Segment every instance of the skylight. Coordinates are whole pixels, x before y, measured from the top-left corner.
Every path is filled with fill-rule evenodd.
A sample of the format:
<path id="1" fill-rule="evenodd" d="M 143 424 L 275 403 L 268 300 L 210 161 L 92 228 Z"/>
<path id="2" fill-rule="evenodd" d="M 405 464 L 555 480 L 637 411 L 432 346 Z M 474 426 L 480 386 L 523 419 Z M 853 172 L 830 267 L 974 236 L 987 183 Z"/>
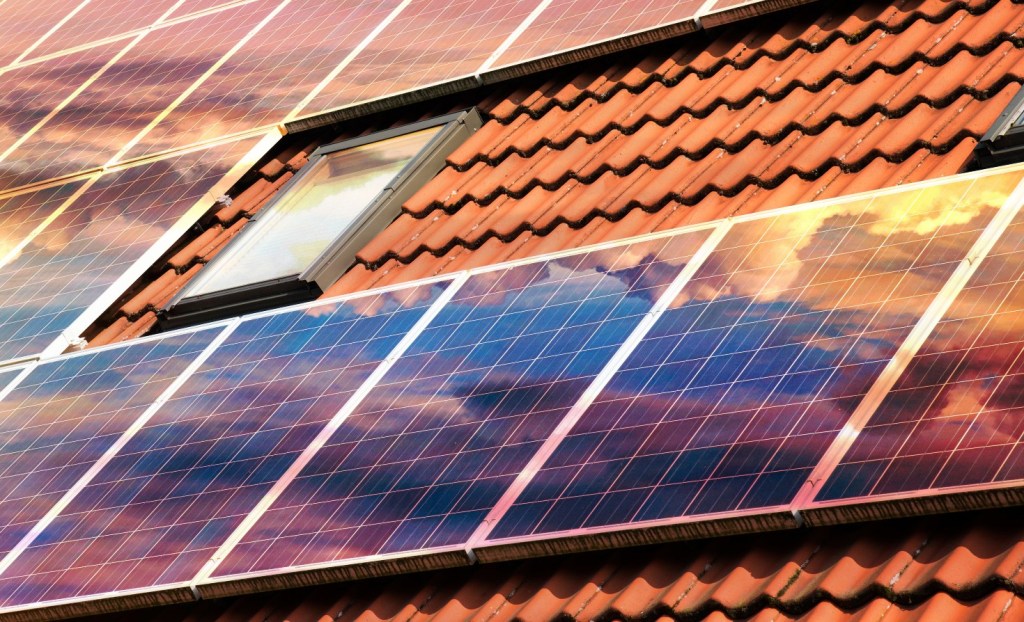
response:
<path id="1" fill-rule="evenodd" d="M 191 323 L 315 297 L 339 278 L 352 263 L 357 250 L 398 215 L 402 203 L 443 166 L 444 158 L 479 125 L 479 116 L 471 110 L 323 147 L 315 152 L 306 168 L 279 192 L 275 202 L 260 212 L 243 235 L 235 239 L 171 304 L 166 314 L 170 325 Z"/>

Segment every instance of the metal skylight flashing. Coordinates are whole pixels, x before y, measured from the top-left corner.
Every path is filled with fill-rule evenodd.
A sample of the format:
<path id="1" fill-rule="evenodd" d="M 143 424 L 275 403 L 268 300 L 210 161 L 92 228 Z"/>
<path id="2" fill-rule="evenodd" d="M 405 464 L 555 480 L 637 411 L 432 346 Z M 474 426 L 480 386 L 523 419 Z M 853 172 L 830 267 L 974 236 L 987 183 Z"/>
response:
<path id="1" fill-rule="evenodd" d="M 975 147 L 974 153 L 976 159 L 975 168 L 985 168 L 1024 161 L 1024 89 L 1020 89 Z"/>
<path id="2" fill-rule="evenodd" d="M 266 207 L 253 217 L 247 232 L 234 238 L 203 271 L 168 303 L 162 314 L 163 324 L 173 326 L 276 306 L 298 300 L 314 298 L 335 282 L 354 261 L 355 253 L 398 215 L 402 204 L 443 167 L 444 159 L 483 123 L 478 112 L 470 109 L 317 148 L 303 172 L 289 180 Z M 418 140 L 416 133 L 435 131 L 404 160 L 395 160 L 401 167 L 396 174 L 375 172 L 381 154 L 359 155 L 359 149 L 389 148 L 389 141 Z M 241 266 L 266 255 L 268 248 L 286 251 L 281 259 L 284 266 L 259 263 L 260 268 L 241 273 Z M 303 234 L 306 219 L 327 210 L 333 220 L 325 223 L 312 241 Z M 377 175 L 373 183 L 382 182 L 371 198 L 347 196 L 345 192 L 358 192 L 363 174 Z M 349 169 L 333 170 L 338 157 L 342 163 L 347 156 L 369 159 Z M 315 246 L 313 257 L 304 256 L 309 246 Z M 317 190 L 331 190 L 331 194 L 319 196 Z"/>

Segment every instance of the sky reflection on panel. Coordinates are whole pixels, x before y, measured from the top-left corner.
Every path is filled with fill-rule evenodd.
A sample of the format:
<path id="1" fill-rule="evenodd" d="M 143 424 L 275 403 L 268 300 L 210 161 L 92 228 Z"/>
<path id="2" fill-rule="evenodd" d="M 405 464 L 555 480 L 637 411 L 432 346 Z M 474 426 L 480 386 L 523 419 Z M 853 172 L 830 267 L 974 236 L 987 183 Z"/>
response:
<path id="1" fill-rule="evenodd" d="M 377 2 L 340 2 L 336 0 L 294 0 L 235 53 L 194 92 L 176 107 L 126 155 L 127 159 L 280 122 L 335 69 L 370 32 L 399 4 L 400 0 Z"/>
<path id="2" fill-rule="evenodd" d="M 777 506 L 789 503 L 862 397 L 1021 177 L 1015 173 L 737 223 L 574 428 L 491 533 L 493 539 Z"/>
<path id="3" fill-rule="evenodd" d="M 1022 333 L 1024 329 L 1024 261 L 1024 216 L 1017 216 L 971 279 L 854 442 L 817 497 L 820 502 L 892 493 L 933 490 L 947 487 L 1007 481 L 1024 478 L 1024 398 Z"/>
<path id="4" fill-rule="evenodd" d="M 70 102 L 6 157 L 5 162 L 14 163 L 0 169 L 0 186 L 12 187 L 70 174 L 103 165 L 164 110 L 232 47 L 254 28 L 281 0 L 257 0 L 257 2 L 150 31 L 122 57 L 111 65 Z M 43 63 L 64 63 L 67 59 L 62 58 Z"/>
<path id="5" fill-rule="evenodd" d="M 250 139 L 110 173 L 103 176 L 62 212 L 0 269 L 0 360 L 38 353 L 52 343 L 172 226 L 178 222 L 225 174 L 255 143 Z M 34 193 L 46 202 L 42 206 L 26 205 L 23 210 L 40 210 L 33 218 L 43 218 L 42 210 L 52 213 L 60 204 L 55 199 L 68 193 L 81 182 L 75 182 L 66 187 Z M 0 207 L 0 221 L 5 207 Z"/>
<path id="6" fill-rule="evenodd" d="M 554 428 L 705 239 L 708 230 L 473 275 L 303 471 L 218 568 L 218 576 L 464 544 Z"/>
<path id="7" fill-rule="evenodd" d="M 15 562 L 0 581 L 0 595 L 5 606 L 164 585 L 190 580 L 291 463 L 410 328 L 443 288 L 444 283 L 245 320 L 229 337 Z"/>
<path id="8" fill-rule="evenodd" d="M 0 402 L 0 556 L 9 552 L 31 528 L 113 444 L 140 416 L 220 331 L 218 327 L 56 360 L 39 365 Z"/>

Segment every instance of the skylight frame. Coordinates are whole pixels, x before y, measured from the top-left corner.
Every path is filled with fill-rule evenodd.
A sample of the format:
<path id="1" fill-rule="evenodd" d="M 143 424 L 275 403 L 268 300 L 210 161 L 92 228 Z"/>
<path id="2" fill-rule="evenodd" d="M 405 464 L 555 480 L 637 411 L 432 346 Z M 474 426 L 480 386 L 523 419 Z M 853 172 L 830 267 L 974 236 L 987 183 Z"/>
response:
<path id="1" fill-rule="evenodd" d="M 316 298 L 342 276 L 355 260 L 355 254 L 400 214 L 402 204 L 438 173 L 444 166 L 446 157 L 482 126 L 482 119 L 475 107 L 386 130 L 322 146 L 314 151 L 302 171 L 284 184 L 268 205 L 252 218 L 248 235 L 244 232 L 232 239 L 195 279 L 180 291 L 160 312 L 161 324 L 168 328 L 191 325 L 308 301 Z M 279 214 L 278 209 L 319 170 L 324 159 L 334 154 L 426 130 L 439 127 L 437 132 L 367 204 L 357 208 L 355 216 L 311 262 L 295 275 L 273 278 L 212 292 L 194 293 L 206 280 L 225 268 L 250 243 L 254 242 L 253 232 L 261 221 Z"/>
<path id="2" fill-rule="evenodd" d="M 975 159 L 972 168 L 979 169 L 1024 162 L 1024 89 L 1020 89 L 990 128 L 975 147 Z"/>

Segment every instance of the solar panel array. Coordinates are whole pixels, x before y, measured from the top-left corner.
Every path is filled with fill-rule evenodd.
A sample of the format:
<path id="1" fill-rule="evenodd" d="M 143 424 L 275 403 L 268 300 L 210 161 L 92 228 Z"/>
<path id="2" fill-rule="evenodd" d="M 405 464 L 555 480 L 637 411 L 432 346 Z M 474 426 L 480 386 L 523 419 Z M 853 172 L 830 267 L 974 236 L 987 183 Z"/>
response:
<path id="1" fill-rule="evenodd" d="M 4 24 L 17 26 L 0 38 L 0 84 L 8 104 L 0 120 L 0 163 L 0 192 L 128 160 L 150 156 L 206 141 L 271 128 L 283 122 L 431 86 L 449 90 L 473 87 L 489 73 L 572 50 L 577 60 L 581 49 L 635 34 L 647 40 L 696 29 L 696 15 L 710 8 L 702 1 L 646 3 L 640 8 L 620 0 L 540 0 L 499 2 L 408 0 L 326 2 L 322 0 L 153 1 L 130 7 L 110 0 L 69 0 L 38 7 L 12 1 L 0 9 Z"/>
<path id="2" fill-rule="evenodd" d="M 0 2 L 0 408 L 0 614 L 45 607 L 66 613 L 173 601 L 528 554 L 748 529 L 752 522 L 795 526 L 797 511 L 814 523 L 958 504 L 981 507 L 996 494 L 1024 501 L 1024 434 L 1018 394 L 1021 354 L 1022 168 L 966 176 L 952 181 L 761 215 L 269 313 L 74 354 L 59 354 L 232 185 L 278 136 L 277 125 L 410 92 L 449 92 L 600 51 L 620 40 L 647 41 L 795 3 L 727 0 L 635 3 L 611 0 L 329 2 L 325 0 L 58 0 L 44 3 Z"/>
<path id="3" fill-rule="evenodd" d="M 226 174 L 261 137 L 278 133 L 284 123 L 429 87 L 445 92 L 473 87 L 493 72 L 564 52 L 655 29 L 657 38 L 696 28 L 694 17 L 706 2 L 649 3 L 641 10 L 620 0 L 499 2 L 408 0 L 373 2 L 310 0 L 157 0 L 129 5 L 113 0 L 62 0 L 43 3 L 7 2 L 0 4 L 0 205 L 0 220 L 19 225 L 3 229 L 0 252 L 9 255 L 0 265 L 0 361 L 53 354 L 55 339 L 76 337 L 96 315 L 84 301 L 99 298 L 111 303 L 120 277 L 133 270 L 159 229 L 189 227 L 197 216 L 163 206 L 157 224 L 146 214 L 128 216 L 133 207 L 112 205 L 104 215 L 128 220 L 109 221 L 134 239 L 73 240 L 100 209 L 93 201 L 103 187 L 135 174 L 119 170 L 125 167 L 183 169 L 182 160 L 197 159 L 189 153 L 214 144 L 198 164 L 178 182 L 143 172 L 133 191 L 140 191 L 146 180 L 165 185 L 166 199 L 177 207 L 201 200 L 209 210 L 219 188 L 222 192 L 239 176 Z"/>
<path id="4" fill-rule="evenodd" d="M 795 510 L 830 521 L 897 493 L 917 498 L 1024 493 L 1024 431 L 1018 417 L 1020 257 L 1024 243 L 1024 167 L 774 212 L 348 297 L 291 308 L 0 370 L 0 615 L 39 607 L 51 612 L 100 611 L 233 593 L 520 556 L 538 550 L 557 551 L 728 532 L 739 523 L 795 527 Z M 57 187 L 22 201 L 28 211 L 75 191 Z"/>

